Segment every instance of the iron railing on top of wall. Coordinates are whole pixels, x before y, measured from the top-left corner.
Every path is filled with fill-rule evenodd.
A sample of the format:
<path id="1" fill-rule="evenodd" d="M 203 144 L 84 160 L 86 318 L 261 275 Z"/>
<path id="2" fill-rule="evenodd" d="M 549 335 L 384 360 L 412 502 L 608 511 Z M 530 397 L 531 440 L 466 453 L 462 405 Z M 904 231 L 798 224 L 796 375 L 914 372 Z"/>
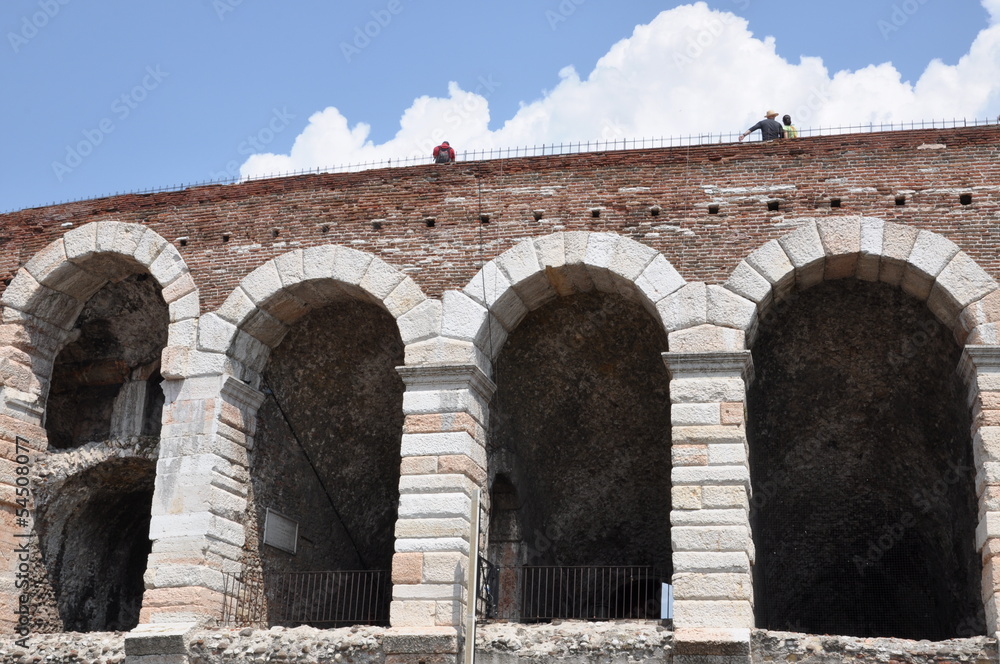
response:
<path id="1" fill-rule="evenodd" d="M 479 586 L 477 596 L 477 615 L 483 621 L 545 622 L 558 619 L 593 620 L 659 620 L 663 615 L 661 589 L 667 579 L 652 566 L 530 566 L 500 567 L 480 558 Z"/>
<path id="2" fill-rule="evenodd" d="M 255 627 L 308 625 L 323 628 L 354 625 L 388 625 L 391 594 L 390 572 L 383 570 L 373 571 L 327 571 L 272 573 L 265 574 L 263 582 L 246 579 L 230 574 L 224 575 L 223 612 L 223 624 L 230 626 L 248 626 Z"/>

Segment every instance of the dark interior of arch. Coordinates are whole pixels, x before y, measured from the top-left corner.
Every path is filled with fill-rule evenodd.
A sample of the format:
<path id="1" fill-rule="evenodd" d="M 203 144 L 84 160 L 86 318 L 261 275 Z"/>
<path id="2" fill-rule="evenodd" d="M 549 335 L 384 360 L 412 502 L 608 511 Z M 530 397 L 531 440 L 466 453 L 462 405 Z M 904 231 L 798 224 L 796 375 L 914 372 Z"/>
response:
<path id="1" fill-rule="evenodd" d="M 48 503 L 39 508 L 36 522 L 42 556 L 51 581 L 64 631 L 86 632 L 99 631 L 127 631 L 138 625 L 144 587 L 143 578 L 150 549 L 149 530 L 156 462 L 144 459 L 131 458 L 110 460 L 74 476 L 63 485 Z"/>
<path id="2" fill-rule="evenodd" d="M 403 346 L 394 319 L 380 307 L 350 298 L 313 311 L 293 326 L 279 346 L 272 353 L 264 374 L 265 400 L 259 410 L 255 447 L 250 460 L 257 526 L 261 536 L 259 554 L 263 573 L 330 570 L 390 570 L 393 552 L 399 481 L 403 383 L 395 368 L 404 363 Z M 293 554 L 263 544 L 265 509 L 271 508 L 299 523 L 298 551 Z"/>
<path id="3" fill-rule="evenodd" d="M 508 338 L 496 361 L 494 375 L 497 388 L 491 403 L 491 426 L 488 450 L 496 524 L 491 526 L 489 551 L 495 562 L 509 560 L 511 546 L 518 544 L 520 563 L 529 565 L 592 566 L 652 565 L 668 578 L 671 571 L 669 518 L 670 514 L 670 430 L 669 379 L 660 354 L 667 349 L 667 338 L 653 318 L 639 305 L 615 295 L 594 292 L 557 299 L 528 314 Z"/>
<path id="4" fill-rule="evenodd" d="M 765 318 L 752 353 L 757 376 L 748 394 L 751 473 L 754 490 L 751 515 L 756 546 L 755 589 L 758 627 L 811 633 L 938 640 L 984 633 L 980 588 L 980 566 L 974 545 L 977 516 L 966 391 L 956 369 L 961 353 L 948 328 L 937 321 L 924 304 L 889 285 L 848 280 L 825 283 L 793 296 Z"/>
<path id="5" fill-rule="evenodd" d="M 158 285 L 147 273 L 139 273 L 103 287 L 86 304 L 78 318 L 69 343 L 60 352 L 55 362 L 46 411 L 46 427 L 50 449 L 70 449 L 89 442 L 138 436 L 158 436 L 163 400 L 159 370 L 160 355 L 166 343 L 169 315 Z"/>

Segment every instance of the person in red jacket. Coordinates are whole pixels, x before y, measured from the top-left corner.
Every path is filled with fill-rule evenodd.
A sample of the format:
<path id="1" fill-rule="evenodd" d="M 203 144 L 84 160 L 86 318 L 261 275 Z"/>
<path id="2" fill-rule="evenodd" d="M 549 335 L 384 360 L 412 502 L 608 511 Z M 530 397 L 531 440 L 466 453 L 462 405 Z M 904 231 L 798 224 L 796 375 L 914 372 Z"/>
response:
<path id="1" fill-rule="evenodd" d="M 444 141 L 442 144 L 434 148 L 433 155 L 436 163 L 451 163 L 455 162 L 456 156 L 455 150 L 451 148 L 448 141 Z"/>

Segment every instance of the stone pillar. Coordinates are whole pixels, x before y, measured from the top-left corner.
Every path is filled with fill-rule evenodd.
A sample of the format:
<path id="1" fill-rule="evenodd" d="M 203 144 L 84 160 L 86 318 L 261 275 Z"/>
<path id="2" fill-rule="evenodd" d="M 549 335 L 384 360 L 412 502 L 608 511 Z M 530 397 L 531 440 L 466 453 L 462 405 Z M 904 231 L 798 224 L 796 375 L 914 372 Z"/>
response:
<path id="1" fill-rule="evenodd" d="M 477 491 L 485 491 L 486 475 L 485 440 L 488 404 L 496 385 L 475 365 L 423 365 L 398 368 L 405 384 L 404 405 L 405 421 L 401 449 L 400 499 L 392 573 L 393 591 L 390 619 L 393 628 L 408 629 L 447 628 L 461 632 L 467 594 L 466 571 L 470 555 L 470 528 L 477 515 L 472 514 L 472 499 Z"/>
<path id="2" fill-rule="evenodd" d="M 670 376 L 672 447 L 672 496 L 671 531 L 674 596 L 675 656 L 698 659 L 708 655 L 730 656 L 735 661 L 749 661 L 750 630 L 754 627 L 753 598 L 751 568 L 754 561 L 754 549 L 749 521 L 750 476 L 744 413 L 746 387 L 753 369 L 749 350 L 722 352 L 663 353 Z"/>
<path id="3" fill-rule="evenodd" d="M 145 576 L 146 588 L 140 622 L 186 622 L 221 617 L 224 572 L 239 572 L 245 539 L 244 521 L 247 508 L 248 452 L 252 445 L 257 411 L 265 395 L 227 374 L 163 382 L 166 399 L 149 537 L 154 541 Z"/>
<path id="4" fill-rule="evenodd" d="M 969 400 L 974 414 L 972 427 L 979 523 L 976 532 L 976 545 L 982 559 L 982 596 L 986 617 L 985 633 L 993 638 L 1000 630 L 1000 346 L 968 345 L 963 351 L 962 370 L 969 388 Z"/>

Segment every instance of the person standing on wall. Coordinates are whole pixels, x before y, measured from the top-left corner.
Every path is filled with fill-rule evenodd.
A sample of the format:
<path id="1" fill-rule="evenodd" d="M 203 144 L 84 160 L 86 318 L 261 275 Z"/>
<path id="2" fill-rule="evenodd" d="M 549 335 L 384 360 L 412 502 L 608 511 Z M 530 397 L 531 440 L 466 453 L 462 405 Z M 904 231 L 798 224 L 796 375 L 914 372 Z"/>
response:
<path id="1" fill-rule="evenodd" d="M 761 132 L 762 141 L 769 141 L 785 137 L 783 126 L 773 118 L 779 114 L 775 111 L 769 109 L 766 113 L 766 119 L 760 121 L 739 136 L 739 141 L 743 141 L 746 136 L 759 129 Z"/>
<path id="2" fill-rule="evenodd" d="M 786 138 L 798 138 L 798 132 L 796 128 L 792 125 L 791 116 L 787 114 L 783 116 L 783 125 L 784 134 Z"/>
<path id="3" fill-rule="evenodd" d="M 432 155 L 434 157 L 435 163 L 454 163 L 456 158 L 455 150 L 450 147 L 449 141 L 443 141 L 442 144 L 434 148 Z"/>

